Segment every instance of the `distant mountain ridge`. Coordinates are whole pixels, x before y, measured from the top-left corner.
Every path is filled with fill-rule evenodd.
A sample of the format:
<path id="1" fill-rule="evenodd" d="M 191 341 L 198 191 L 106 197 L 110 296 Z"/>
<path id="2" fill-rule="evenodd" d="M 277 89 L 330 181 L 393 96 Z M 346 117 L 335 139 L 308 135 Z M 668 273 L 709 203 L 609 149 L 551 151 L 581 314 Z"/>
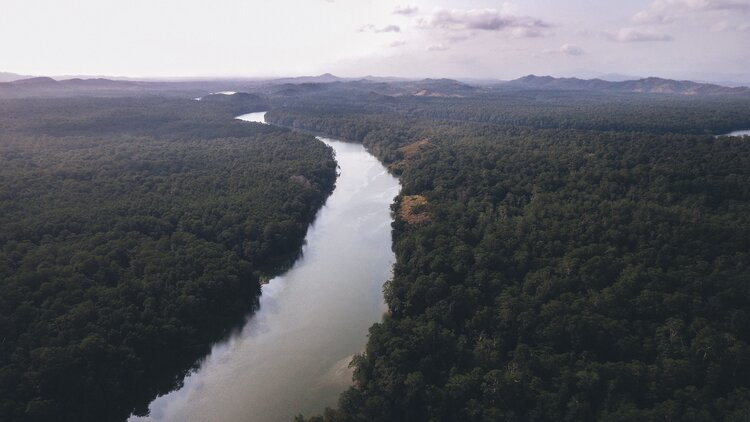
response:
<path id="1" fill-rule="evenodd" d="M 326 73 L 316 76 L 308 76 L 290 77 L 273 79 L 268 82 L 276 84 L 292 84 L 315 83 L 329 83 L 348 80 L 345 78 L 341 78 L 334 75 L 330 73 Z"/>
<path id="2" fill-rule="evenodd" d="M 75 95 L 104 96 L 116 96 L 145 95 L 166 91 L 185 91 L 189 94 L 202 96 L 217 91 L 257 92 L 272 96 L 288 96 L 311 95 L 323 92 L 356 93 L 366 92 L 393 97 L 405 96 L 428 97 L 470 97 L 478 94 L 509 90 L 575 90 L 611 93 L 639 93 L 689 95 L 750 95 L 750 88 L 721 86 L 717 84 L 675 80 L 653 77 L 622 81 L 610 81 L 602 79 L 560 78 L 549 76 L 528 75 L 511 81 L 486 84 L 471 84 L 452 79 L 433 79 L 409 80 L 381 77 L 343 78 L 327 73 L 323 75 L 273 79 L 262 81 L 223 80 L 196 82 L 172 82 L 121 80 L 102 78 L 74 78 L 58 80 L 48 77 L 31 77 L 0 83 L 0 98 L 18 98 L 30 96 L 49 97 Z"/>
<path id="3" fill-rule="evenodd" d="M 124 81 L 101 78 L 83 79 L 77 78 L 58 80 L 48 77 L 33 77 L 29 78 L 19 79 L 13 81 L 2 83 L 0 85 L 13 86 L 36 86 L 63 87 L 61 88 L 83 86 L 87 87 L 115 87 L 119 88 L 126 87 L 131 87 L 137 85 L 137 82 Z"/>
<path id="4" fill-rule="evenodd" d="M 16 80 L 30 78 L 30 76 L 27 76 L 9 72 L 0 72 L 0 83 L 7 82 L 11 82 Z"/>
<path id="5" fill-rule="evenodd" d="M 353 79 L 337 78 L 329 74 L 316 77 L 308 77 L 270 80 L 266 87 L 260 90 L 271 96 L 294 96 L 307 95 L 325 92 L 353 93 L 361 93 L 365 92 L 377 95 L 396 97 L 401 96 L 432 97 L 465 97 L 479 92 L 481 88 L 451 79 L 435 79 L 409 80 L 393 79 L 386 81 L 382 78 L 365 78 Z M 322 79 L 331 80 L 331 82 L 318 82 Z M 313 78 L 317 82 L 312 82 Z"/>
<path id="6" fill-rule="evenodd" d="M 32 77 L 5 82 L 0 82 L 0 96 L 7 97 L 45 96 L 67 96 L 73 94 L 106 96 L 111 95 L 120 95 L 127 93 L 144 91 L 151 84 L 147 82 L 128 81 L 99 78 L 84 79 L 76 78 L 58 80 L 48 77 Z"/>
<path id="7" fill-rule="evenodd" d="M 429 78 L 420 80 L 391 83 L 390 85 L 397 88 L 397 92 L 390 95 L 408 95 L 420 97 L 462 97 L 472 95 L 479 91 L 478 87 L 461 82 L 456 80 L 443 78 L 444 79 L 434 79 Z"/>
<path id="8" fill-rule="evenodd" d="M 608 81 L 600 79 L 558 78 L 547 76 L 528 75 L 508 82 L 502 85 L 508 87 L 565 90 L 586 90 L 620 92 L 696 95 L 745 94 L 750 94 L 750 87 L 729 87 L 713 84 L 674 80 L 655 77 L 651 77 L 634 80 L 620 81 Z"/>

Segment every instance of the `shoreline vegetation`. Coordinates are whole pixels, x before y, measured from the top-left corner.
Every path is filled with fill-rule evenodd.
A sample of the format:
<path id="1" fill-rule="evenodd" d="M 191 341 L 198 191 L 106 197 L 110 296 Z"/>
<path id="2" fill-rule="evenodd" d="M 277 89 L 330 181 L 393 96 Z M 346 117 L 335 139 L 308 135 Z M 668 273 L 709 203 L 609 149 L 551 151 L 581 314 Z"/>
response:
<path id="1" fill-rule="evenodd" d="M 649 90 L 650 80 L 637 81 L 640 92 L 569 87 L 583 81 L 525 78 L 502 85 L 477 87 L 449 80 L 274 83 L 210 82 L 119 88 L 100 80 L 92 90 L 61 85 L 33 91 L 32 83 L 1 87 L 0 96 L 40 98 L 0 99 L 0 227 L 2 294 L 0 298 L 0 326 L 5 338 L 0 345 L 0 420 L 122 420 L 132 413 L 143 414 L 153 397 L 174 389 L 201 357 L 251 310 L 263 278 L 281 271 L 297 257 L 306 228 L 335 185 L 336 165 L 329 149 L 300 131 L 360 143 L 400 179 L 403 188 L 393 204 L 394 276 L 383 288 L 389 313 L 370 329 L 367 350 L 354 358 L 354 386 L 342 394 L 338 406 L 308 419 L 316 421 L 427 420 L 746 420 L 750 412 L 750 147 L 747 138 L 713 136 L 750 126 L 750 96 L 744 91 L 658 80 L 658 88 L 675 85 L 668 95 Z M 265 109 L 270 126 L 232 121 L 234 115 Z M 219 91 L 238 91 L 232 95 L 207 95 Z"/>
<path id="2" fill-rule="evenodd" d="M 333 148 L 340 172 L 335 189 L 308 232 L 303 257 L 262 292 L 258 310 L 242 329 L 225 342 L 217 343 L 198 370 L 185 379 L 183 387 L 152 402 L 150 406 L 156 420 L 244 420 L 249 414 L 257 421 L 291 420 L 297 412 L 316 412 L 336 403 L 339 394 L 351 384 L 351 370 L 345 370 L 352 356 L 364 349 L 367 329 L 383 316 L 382 285 L 390 276 L 394 256 L 391 247 L 391 203 L 399 188 L 397 180 L 359 144 L 319 138 Z M 261 112 L 236 117 L 246 121 L 263 121 Z"/>
<path id="3" fill-rule="evenodd" d="M 0 350 L 0 420 L 88 421 L 125 420 L 132 413 L 143 414 L 156 396 L 175 389 L 215 342 L 232 332 L 253 310 L 263 281 L 289 267 L 299 255 L 306 230 L 334 187 L 336 165 L 330 149 L 312 137 L 275 127 L 233 121 L 238 112 L 253 111 L 253 104 L 155 98 L 0 100 L 0 198 L 0 228 L 2 295 L 0 299 L 0 326 L 4 335 Z"/>
<path id="4" fill-rule="evenodd" d="M 713 100 L 673 98 L 610 98 L 611 104 L 590 104 L 585 93 L 566 94 L 559 115 L 537 127 L 494 122 L 499 115 L 486 110 L 506 107 L 503 99 L 477 100 L 466 109 L 454 103 L 450 113 L 463 119 L 445 119 L 448 100 L 426 100 L 419 102 L 406 98 L 383 105 L 323 95 L 268 112 L 268 122 L 362 142 L 387 165 L 400 169 L 403 188 L 396 204 L 423 197 L 431 219 L 412 225 L 399 205 L 395 205 L 394 246 L 397 258 L 394 275 L 384 288 L 390 313 L 370 329 L 367 351 L 353 359 L 355 385 L 341 395 L 338 407 L 297 421 L 448 420 L 745 420 L 750 412 L 750 337 L 750 278 L 750 145 L 744 139 L 697 134 L 715 118 L 741 128 L 748 115 L 729 109 L 727 115 L 711 116 Z M 514 112 L 535 118 L 534 99 Z M 434 147 L 414 152 L 414 144 L 427 138 Z M 660 108 L 674 100 L 683 111 Z M 576 108 L 581 129 L 565 107 Z M 697 118 L 689 122 L 677 116 L 684 112 Z"/>

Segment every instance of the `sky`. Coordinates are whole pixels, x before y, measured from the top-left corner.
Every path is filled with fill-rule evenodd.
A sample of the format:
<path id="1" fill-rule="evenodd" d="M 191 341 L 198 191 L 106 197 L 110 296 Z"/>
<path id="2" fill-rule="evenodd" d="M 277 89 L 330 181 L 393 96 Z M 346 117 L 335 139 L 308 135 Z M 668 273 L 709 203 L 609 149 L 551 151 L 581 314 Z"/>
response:
<path id="1" fill-rule="evenodd" d="M 98 75 L 143 77 L 258 77 L 312 75 L 328 72 L 347 77 L 378 76 L 510 79 L 529 74 L 561 76 L 594 77 L 609 74 L 750 83 L 750 0 L 522 0 L 512 1 L 464 0 L 57 0 L 0 0 L 0 71 L 32 75 Z"/>

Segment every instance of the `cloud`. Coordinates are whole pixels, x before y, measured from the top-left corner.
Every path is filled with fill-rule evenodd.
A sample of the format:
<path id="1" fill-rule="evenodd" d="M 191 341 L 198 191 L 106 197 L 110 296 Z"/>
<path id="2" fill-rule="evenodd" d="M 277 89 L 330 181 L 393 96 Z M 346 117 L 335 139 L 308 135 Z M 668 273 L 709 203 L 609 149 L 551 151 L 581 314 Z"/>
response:
<path id="1" fill-rule="evenodd" d="M 711 26 L 711 30 L 715 32 L 735 31 L 739 31 L 744 32 L 750 30 L 750 23 L 733 24 L 727 21 L 721 21 Z"/>
<path id="2" fill-rule="evenodd" d="M 750 0 L 654 0 L 647 8 L 637 13 L 633 16 L 633 21 L 637 23 L 665 23 L 673 21 L 677 15 L 694 12 L 721 11 L 750 12 Z"/>
<path id="3" fill-rule="evenodd" d="M 726 21 L 720 21 L 711 26 L 711 31 L 718 32 L 722 32 L 732 28 L 730 24 Z"/>
<path id="4" fill-rule="evenodd" d="M 533 38 L 540 37 L 545 35 L 543 31 L 537 28 L 520 27 L 512 29 L 512 36 L 515 38 Z"/>
<path id="5" fill-rule="evenodd" d="M 398 41 L 394 41 L 389 44 L 389 47 L 394 48 L 400 47 L 406 45 L 406 43 L 405 41 L 397 40 Z"/>
<path id="6" fill-rule="evenodd" d="M 613 41 L 620 42 L 655 42 L 672 41 L 673 37 L 662 32 L 651 29 L 622 28 L 615 34 L 608 34 L 608 38 Z"/>
<path id="7" fill-rule="evenodd" d="M 396 25 L 389 25 L 382 27 L 376 27 L 373 25 L 366 25 L 358 29 L 358 32 L 362 32 L 385 33 L 397 33 L 401 32 L 401 28 Z"/>
<path id="8" fill-rule="evenodd" d="M 433 52 L 440 51 L 445 51 L 449 49 L 448 47 L 443 44 L 436 44 L 428 46 L 426 50 L 429 51 Z"/>
<path id="9" fill-rule="evenodd" d="M 410 16 L 414 16 L 419 10 L 420 9 L 416 6 L 411 6 L 407 5 L 407 6 L 396 6 L 392 13 L 395 15 Z"/>
<path id="10" fill-rule="evenodd" d="M 374 31 L 374 32 L 379 33 L 384 33 L 395 32 L 397 33 L 401 31 L 400 27 L 396 25 L 388 25 L 386 26 L 378 29 L 377 27 Z"/>
<path id="11" fill-rule="evenodd" d="M 579 56 L 585 53 L 584 52 L 580 47 L 571 44 L 565 43 L 559 48 L 559 52 L 560 52 L 567 55 L 574 56 Z"/>
<path id="12" fill-rule="evenodd" d="M 543 54 L 554 55 L 558 55 L 579 56 L 585 54 L 584 50 L 578 46 L 569 43 L 565 43 L 556 49 L 551 49 L 543 50 Z M 532 54 L 536 57 L 540 57 L 537 53 Z"/>
<path id="13" fill-rule="evenodd" d="M 455 31 L 466 30 L 497 31 L 520 28 L 540 30 L 551 26 L 549 24 L 541 20 L 529 17 L 517 16 L 505 13 L 495 9 L 436 9 L 429 17 L 420 19 L 418 23 L 419 27 L 425 29 L 435 29 Z"/>

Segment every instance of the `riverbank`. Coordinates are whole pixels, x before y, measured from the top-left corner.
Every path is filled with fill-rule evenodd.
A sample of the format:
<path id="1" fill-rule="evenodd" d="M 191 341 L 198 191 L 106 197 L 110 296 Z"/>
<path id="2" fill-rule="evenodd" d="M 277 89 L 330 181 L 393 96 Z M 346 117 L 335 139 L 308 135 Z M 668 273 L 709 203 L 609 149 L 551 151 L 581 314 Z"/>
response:
<path id="1" fill-rule="evenodd" d="M 150 406 L 151 415 L 146 418 L 131 418 L 130 421 L 181 421 L 185 420 L 262 421 L 289 420 L 299 413 L 312 414 L 336 404 L 339 394 L 351 384 L 351 369 L 347 366 L 353 355 L 364 350 L 368 328 L 380 320 L 385 310 L 382 292 L 383 283 L 390 278 L 395 257 L 391 249 L 391 221 L 390 206 L 400 187 L 398 182 L 362 145 L 321 138 L 322 142 L 334 149 L 340 172 L 335 189 L 308 230 L 302 256 L 287 273 L 273 279 L 262 287 L 259 310 L 250 317 L 241 331 L 215 346 L 196 372 L 185 378 L 183 388 L 156 399 Z M 263 113 L 252 113 L 237 117 L 248 122 L 262 122 Z"/>

